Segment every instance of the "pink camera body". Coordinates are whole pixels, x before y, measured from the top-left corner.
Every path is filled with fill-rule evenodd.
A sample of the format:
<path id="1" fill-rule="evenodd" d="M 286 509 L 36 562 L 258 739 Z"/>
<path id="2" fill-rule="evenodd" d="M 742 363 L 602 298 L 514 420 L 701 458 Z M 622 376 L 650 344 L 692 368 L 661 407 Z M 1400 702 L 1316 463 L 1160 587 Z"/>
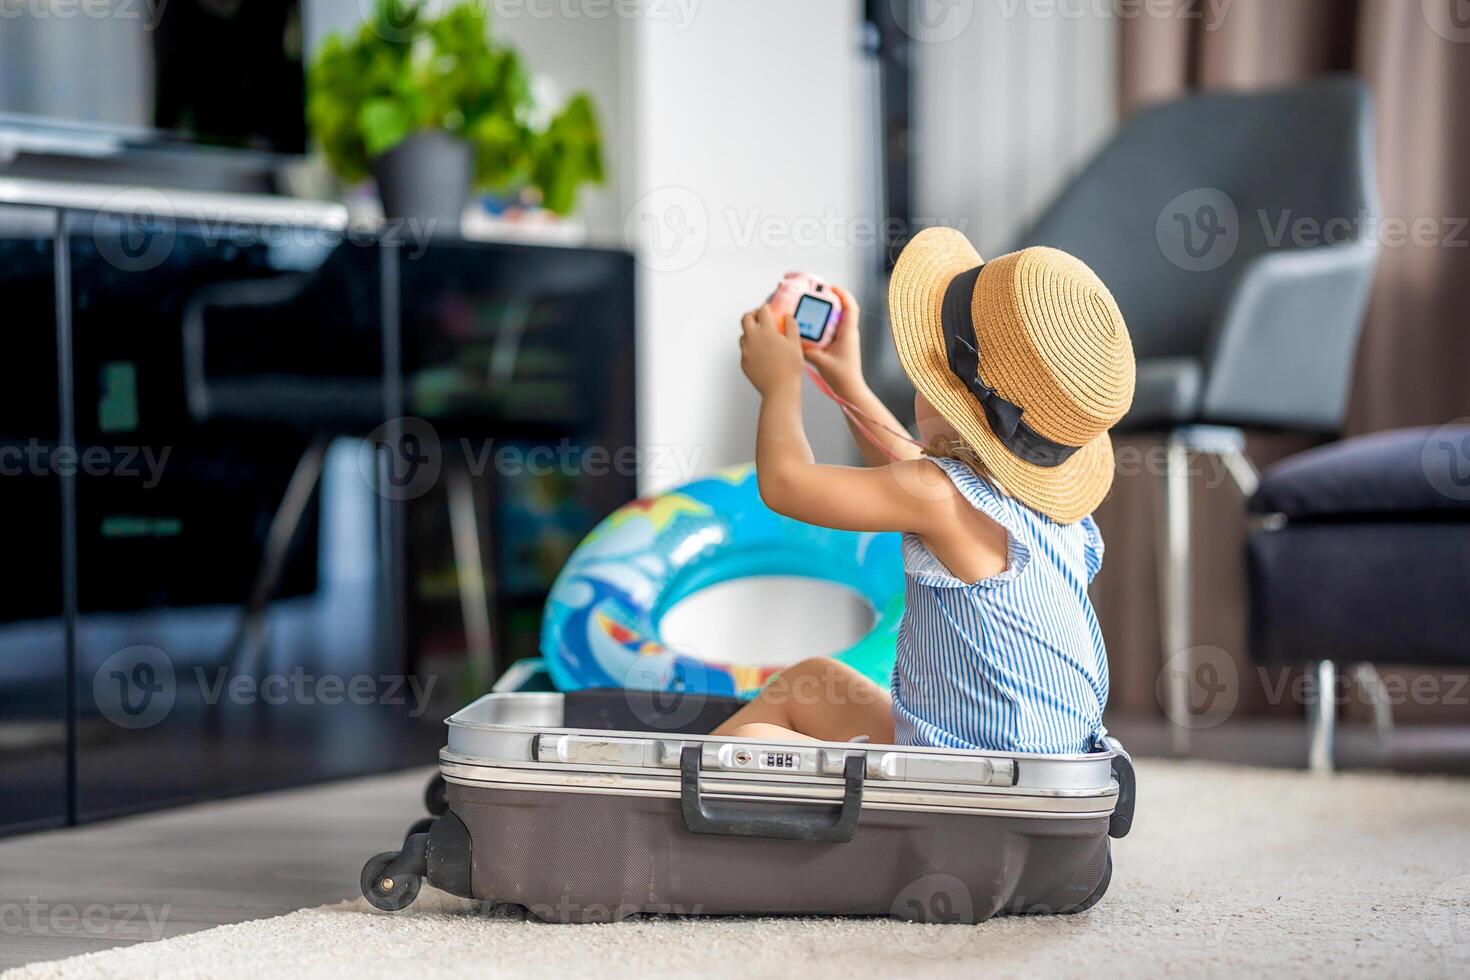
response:
<path id="1" fill-rule="evenodd" d="M 783 333 L 787 328 L 788 320 L 796 324 L 804 346 L 822 348 L 832 343 L 843 312 L 841 300 L 825 281 L 809 273 L 791 272 L 786 275 L 768 300 Z"/>

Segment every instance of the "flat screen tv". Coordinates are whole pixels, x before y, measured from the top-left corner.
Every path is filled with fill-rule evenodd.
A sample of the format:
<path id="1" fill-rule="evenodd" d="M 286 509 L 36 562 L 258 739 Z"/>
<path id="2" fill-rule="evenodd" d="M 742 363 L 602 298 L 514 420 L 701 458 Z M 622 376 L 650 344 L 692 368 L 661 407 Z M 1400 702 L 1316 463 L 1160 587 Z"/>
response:
<path id="1" fill-rule="evenodd" d="M 0 148 L 95 155 L 135 146 L 209 146 L 276 154 L 298 154 L 305 150 L 302 0 L 77 0 L 10 3 L 0 0 Z"/>

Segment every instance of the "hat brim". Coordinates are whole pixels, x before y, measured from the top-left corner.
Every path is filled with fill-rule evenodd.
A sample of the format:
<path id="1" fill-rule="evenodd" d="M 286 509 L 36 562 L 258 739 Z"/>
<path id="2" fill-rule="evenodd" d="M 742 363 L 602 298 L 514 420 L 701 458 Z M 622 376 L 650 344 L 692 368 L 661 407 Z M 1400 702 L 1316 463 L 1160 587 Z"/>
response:
<path id="1" fill-rule="evenodd" d="M 1110 435 L 1104 431 L 1056 468 L 1030 464 L 1011 453 L 992 432 L 982 409 L 971 392 L 949 367 L 941 315 L 946 290 L 954 277 L 981 264 L 981 256 L 962 233 L 946 227 L 922 230 L 904 249 L 895 265 L 888 293 L 891 332 L 900 363 L 917 390 L 946 419 L 986 465 L 1004 490 L 1019 501 L 1063 524 L 1074 523 L 1093 512 L 1110 491 L 1114 473 L 1114 458 Z M 983 321 L 977 317 L 976 330 L 984 331 Z"/>

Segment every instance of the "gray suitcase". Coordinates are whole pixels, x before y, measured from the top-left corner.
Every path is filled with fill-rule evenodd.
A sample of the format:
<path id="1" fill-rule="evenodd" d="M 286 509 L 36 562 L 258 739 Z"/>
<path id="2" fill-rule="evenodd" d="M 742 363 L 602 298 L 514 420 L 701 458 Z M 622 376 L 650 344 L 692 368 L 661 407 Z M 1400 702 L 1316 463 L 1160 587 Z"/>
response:
<path id="1" fill-rule="evenodd" d="M 1127 834 L 1133 813 L 1134 779 L 1130 759 L 1114 739 L 1109 750 L 1078 756 L 1011 754 L 851 743 L 772 742 L 703 735 L 739 705 L 731 700 L 694 696 L 667 702 L 641 691 L 554 693 L 491 693 L 452 715 L 440 761 L 442 781 L 430 785 L 430 817 L 412 827 L 402 849 L 377 855 L 362 870 L 363 893 L 378 909 L 397 910 L 414 901 L 423 880 L 454 895 L 518 907 L 547 922 L 606 922 L 641 913 L 880 915 L 927 921 L 976 922 L 998 915 L 1081 912 L 1098 902 L 1108 886 L 1112 868 L 1109 839 Z"/>

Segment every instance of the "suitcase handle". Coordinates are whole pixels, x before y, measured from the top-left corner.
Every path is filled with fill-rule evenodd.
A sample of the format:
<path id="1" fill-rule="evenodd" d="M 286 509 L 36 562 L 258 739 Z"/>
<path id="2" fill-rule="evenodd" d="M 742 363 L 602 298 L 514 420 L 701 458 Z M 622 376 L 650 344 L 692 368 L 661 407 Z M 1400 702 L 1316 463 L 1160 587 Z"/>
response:
<path id="1" fill-rule="evenodd" d="M 784 807 L 771 804 L 750 805 L 709 801 L 702 797 L 700 767 L 702 749 L 696 745 L 684 745 L 680 754 L 682 813 L 688 830 L 694 833 L 810 841 L 846 842 L 852 838 L 857 828 L 862 808 L 866 758 L 861 754 L 847 756 L 844 763 L 844 792 L 840 808 L 833 814 L 815 812 L 806 808 L 809 804 Z"/>
<path id="2" fill-rule="evenodd" d="M 1112 772 L 1119 790 L 1114 809 L 1109 825 L 1109 836 L 1120 840 L 1130 832 L 1134 816 L 1136 792 L 1136 779 L 1131 757 L 1119 740 L 1108 736 L 1105 740 L 1108 748 L 1115 754 L 1112 760 Z"/>

